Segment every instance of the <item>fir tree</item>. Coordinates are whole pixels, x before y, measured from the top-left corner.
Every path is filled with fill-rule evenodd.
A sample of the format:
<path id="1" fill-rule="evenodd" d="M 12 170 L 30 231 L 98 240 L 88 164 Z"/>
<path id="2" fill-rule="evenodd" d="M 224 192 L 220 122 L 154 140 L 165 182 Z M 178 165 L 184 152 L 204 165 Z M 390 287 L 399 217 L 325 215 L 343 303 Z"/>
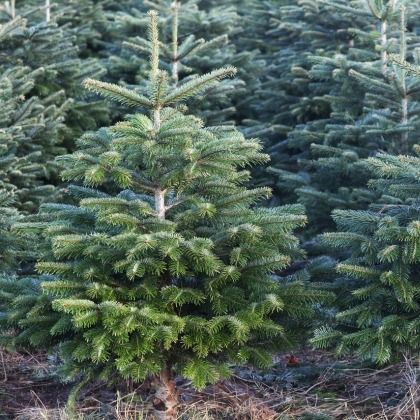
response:
<path id="1" fill-rule="evenodd" d="M 361 162 L 378 150 L 401 153 L 407 152 L 415 141 L 418 128 L 418 80 L 401 68 L 390 64 L 389 52 L 398 52 L 399 56 L 416 61 L 416 48 L 418 40 L 414 30 L 406 34 L 404 15 L 400 20 L 401 2 L 379 2 L 361 1 L 350 4 L 325 1 L 321 2 L 344 18 L 342 24 L 356 22 L 357 26 L 343 27 L 343 32 L 349 35 L 349 48 L 345 54 L 323 55 L 313 55 L 308 58 L 314 63 L 309 73 L 312 79 L 311 88 L 319 90 L 319 84 L 323 85 L 324 93 L 317 99 L 330 105 L 331 113 L 327 118 L 319 119 L 298 126 L 288 134 L 287 145 L 298 159 L 299 166 L 291 172 L 280 167 L 271 171 L 280 175 L 279 187 L 293 191 L 307 208 L 313 232 L 320 233 L 332 227 L 331 212 L 334 208 L 365 209 L 371 201 L 375 200 L 375 194 L 365 188 L 370 175 Z M 410 11 L 415 9 L 415 5 L 410 5 Z"/>
<path id="2" fill-rule="evenodd" d="M 382 194 L 381 200 L 367 211 L 336 210 L 333 215 L 338 228 L 338 232 L 324 234 L 323 239 L 328 245 L 350 252 L 349 258 L 336 267 L 341 282 L 351 286 L 351 296 L 347 297 L 346 309 L 337 314 L 336 330 L 326 327 L 317 330 L 313 343 L 320 347 L 336 344 L 340 354 L 355 350 L 362 359 L 372 359 L 381 364 L 400 358 L 404 352 L 417 352 L 420 348 L 419 332 L 420 324 L 420 288 L 418 282 L 420 275 L 420 158 L 416 156 L 396 156 L 381 154 L 376 157 L 368 159 L 366 163 L 376 176 L 370 186 Z"/>
<path id="3" fill-rule="evenodd" d="M 0 66 L 0 103 L 1 107 L 0 124 L 0 226 L 1 231 L 0 250 L 0 272 L 8 271 L 17 267 L 22 258 L 22 240 L 10 232 L 10 227 L 20 216 L 19 212 L 26 213 L 36 211 L 40 203 L 47 199 L 51 200 L 55 191 L 52 185 L 48 185 L 56 170 L 56 165 L 53 161 L 55 157 L 65 151 L 58 143 L 59 139 L 58 133 L 63 129 L 64 114 L 62 109 L 56 106 L 47 98 L 43 100 L 30 94 L 38 80 L 43 74 L 43 68 L 33 71 L 29 68 L 20 65 L 12 66 L 7 63 Z M 0 26 L 0 44 L 3 45 L 21 29 L 24 23 L 21 18 L 16 18 L 5 24 Z"/>
<path id="4" fill-rule="evenodd" d="M 65 127 L 60 134 L 60 141 L 64 142 L 67 147 L 71 147 L 70 139 L 79 135 L 86 130 L 95 129 L 98 124 L 104 124 L 108 122 L 107 111 L 102 102 L 94 102 L 85 96 L 80 83 L 87 77 L 98 77 L 104 74 L 105 69 L 96 58 L 81 58 L 84 45 L 81 41 L 81 48 L 77 44 L 78 40 L 76 29 L 62 19 L 63 13 L 69 14 L 68 9 L 59 8 L 57 4 L 51 4 L 49 16 L 44 2 L 36 1 L 23 2 L 17 1 L 14 7 L 15 16 L 25 16 L 19 29 L 0 46 L 5 58 L 3 62 L 5 66 L 23 65 L 38 71 L 42 69 L 32 90 L 28 95 L 37 96 L 48 101 L 58 107 L 62 108 L 66 115 Z M 10 18 L 10 10 L 6 10 L 0 15 L 2 22 L 8 22 Z"/>
<path id="5" fill-rule="evenodd" d="M 263 61 L 256 59 L 257 51 L 239 51 L 233 41 L 238 36 L 240 17 L 235 7 L 223 5 L 216 5 L 206 8 L 202 7 L 201 2 L 196 0 L 180 1 L 160 0 L 124 5 L 118 13 L 113 13 L 110 18 L 110 25 L 119 29 L 112 39 L 110 66 L 111 81 L 119 81 L 133 87 L 147 83 L 148 64 L 143 53 L 148 43 L 145 35 L 148 23 L 144 16 L 146 7 L 159 12 L 162 35 L 162 52 L 160 65 L 171 74 L 171 83 L 176 84 L 190 79 L 196 73 L 202 74 L 209 72 L 212 68 L 224 66 L 229 63 L 239 68 L 238 78 L 225 80 L 202 96 L 193 98 L 188 102 L 188 106 L 200 112 L 199 116 L 210 124 L 231 123 L 233 119 L 239 124 L 248 117 L 249 109 L 245 88 L 252 93 L 258 84 L 258 74 L 262 71 Z M 119 43 L 123 46 L 122 52 L 114 47 Z"/>
<path id="6" fill-rule="evenodd" d="M 273 31 L 280 41 L 287 43 L 289 35 L 298 38 L 300 42 L 290 42 L 291 47 L 281 49 L 273 56 L 279 65 L 272 68 L 272 77 L 263 82 L 262 87 L 268 87 L 268 92 L 260 91 L 269 99 L 266 116 L 276 123 L 283 122 L 279 127 L 288 137 L 283 141 L 280 131 L 276 137 L 269 134 L 267 151 L 271 154 L 273 165 L 268 171 L 278 177 L 273 203 L 299 200 L 306 208 L 310 223 L 304 234 L 304 248 L 310 258 L 305 262 L 300 261 L 291 268 L 295 276 L 303 276 L 316 282 L 323 281 L 325 287 L 334 289 L 337 295 L 336 304 L 340 310 L 346 309 L 352 288 L 348 283 L 336 278 L 334 267 L 339 259 L 347 257 L 344 250 L 328 249 L 317 239 L 316 234 L 335 229 L 331 213 L 335 209 L 365 209 L 379 198 L 378 191 L 366 188 L 371 175 L 363 160 L 380 150 L 392 152 L 406 152 L 416 140 L 418 132 L 418 80 L 409 72 L 391 63 L 398 57 L 398 62 L 417 63 L 416 2 L 408 4 L 408 24 L 402 2 L 335 1 L 293 2 L 288 5 L 271 11 Z M 275 86 L 284 87 L 278 90 L 283 98 L 284 108 L 272 105 L 277 95 L 269 95 Z M 264 106 L 264 101 L 258 100 L 256 104 Z M 330 316 L 330 311 L 324 311 L 322 315 Z"/>
<path id="7" fill-rule="evenodd" d="M 2 189 L 0 189 L 0 277 L 4 271 L 9 270 L 14 264 L 19 244 L 17 239 L 10 231 L 11 226 L 19 220 L 19 215 L 16 209 L 12 207 L 13 201 L 13 196 Z"/>
<path id="8" fill-rule="evenodd" d="M 105 40 L 108 35 L 108 30 L 106 17 L 104 8 L 107 6 L 107 2 L 92 0 L 64 0 L 54 2 L 55 7 L 53 9 L 55 19 L 60 27 L 66 28 L 67 32 L 75 37 L 75 43 L 78 47 L 79 57 L 84 60 L 90 58 L 99 58 L 103 55 L 106 44 Z"/>
<path id="9" fill-rule="evenodd" d="M 270 195 L 268 188 L 247 189 L 245 184 L 249 179 L 247 166 L 268 160 L 257 140 L 247 140 L 235 129 L 225 126 L 205 127 L 199 118 L 183 113 L 182 102 L 215 86 L 220 80 L 236 73 L 233 67 L 223 68 L 178 84 L 176 88 L 168 88 L 169 74 L 159 69 L 159 48 L 156 12 L 151 12 L 149 36 L 151 70 L 147 87 L 143 92 L 93 80 L 84 82 L 87 89 L 137 109 L 147 109 L 148 113 L 136 113 L 111 128 L 83 136 L 78 143 L 79 151 L 64 157 L 63 179 L 82 182 L 85 186 L 69 188 L 80 201 L 77 205 L 50 204 L 41 206 L 40 222 L 20 225 L 23 230 L 40 230 L 52 246 L 52 258 L 38 264 L 39 272 L 52 276 L 41 285 L 50 304 L 39 304 L 38 319 L 28 316 L 18 323 L 21 337 L 39 336 L 40 330 L 51 334 L 50 343 L 59 345 L 64 365 L 62 372 L 67 378 L 114 380 L 121 377 L 143 382 L 148 376 L 153 378 L 155 414 L 158 418 L 175 418 L 178 399 L 174 378 L 177 373 L 191 380 L 195 387 L 200 388 L 230 374 L 228 363 L 251 363 L 263 368 L 270 364 L 272 352 L 288 345 L 288 330 L 273 320 L 279 312 L 286 320 L 314 313 L 313 305 L 325 294 L 304 287 L 300 282 L 276 282 L 270 273 L 285 268 L 300 251 L 293 230 L 306 222 L 300 205 L 267 209 L 255 207 L 255 202 Z M 10 306 L 26 305 L 19 299 Z"/>
<path id="10" fill-rule="evenodd" d="M 354 19 L 346 19 L 339 15 L 335 11 L 316 1 L 296 2 L 298 1 L 277 1 L 259 2 L 248 10 L 249 24 L 255 26 L 249 32 L 253 37 L 245 36 L 244 49 L 255 44 L 266 64 L 257 93 L 251 98 L 252 120 L 247 121 L 256 135 L 261 136 L 275 168 L 274 175 L 279 170 L 294 172 L 300 170 L 298 160 L 308 154 L 308 144 L 297 143 L 292 136 L 295 127 L 300 128 L 313 121 L 326 119 L 330 112 L 330 104 L 321 97 L 330 91 L 334 82 L 319 71 L 315 73 L 311 59 L 315 55 L 326 57 L 338 52 L 344 55 L 351 45 L 352 35 L 340 28 L 353 25 Z M 266 172 L 255 174 L 260 182 L 269 182 L 275 189 L 273 203 L 295 201 L 297 196 L 292 193 L 297 181 L 290 179 L 285 182 L 286 186 L 282 182 L 276 183 L 276 176 Z"/>

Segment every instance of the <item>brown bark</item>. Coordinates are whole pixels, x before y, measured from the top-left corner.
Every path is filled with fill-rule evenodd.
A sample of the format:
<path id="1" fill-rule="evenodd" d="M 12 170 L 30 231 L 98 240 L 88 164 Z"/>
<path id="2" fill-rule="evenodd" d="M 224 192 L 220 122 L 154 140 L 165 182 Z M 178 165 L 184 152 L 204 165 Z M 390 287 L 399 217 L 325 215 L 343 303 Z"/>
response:
<path id="1" fill-rule="evenodd" d="M 170 368 L 165 368 L 160 373 L 160 375 L 154 378 L 153 385 L 155 392 L 153 399 L 154 416 L 156 420 L 176 420 L 178 411 L 179 397 L 175 382 Z"/>

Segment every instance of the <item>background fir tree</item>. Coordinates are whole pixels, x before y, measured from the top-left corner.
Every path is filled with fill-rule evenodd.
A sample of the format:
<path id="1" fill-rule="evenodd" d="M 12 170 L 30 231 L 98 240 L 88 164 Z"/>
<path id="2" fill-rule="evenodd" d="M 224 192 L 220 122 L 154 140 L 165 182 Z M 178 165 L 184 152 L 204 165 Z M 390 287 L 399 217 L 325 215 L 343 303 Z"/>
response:
<path id="1" fill-rule="evenodd" d="M 42 21 L 47 22 L 55 22 L 62 28 L 76 37 L 76 45 L 78 46 L 81 56 L 85 58 L 90 55 L 94 55 L 98 48 L 101 44 L 101 40 L 106 33 L 106 20 L 104 11 L 104 7 L 108 6 L 110 2 L 91 0 L 14 0 L 14 16 L 21 14 L 27 17 L 36 15 L 38 22 Z M 9 7 L 2 7 L 8 15 L 13 15 L 9 1 Z"/>
<path id="2" fill-rule="evenodd" d="M 57 26 L 52 22 L 45 22 L 46 14 L 43 2 L 34 2 L 32 9 L 30 2 L 7 2 L 1 10 L 0 41 L 0 54 L 2 58 L 0 66 L 1 104 L 0 131 L 1 142 L 0 149 L 0 256 L 1 310 L 13 312 L 8 319 L 2 317 L 1 323 L 9 334 L 12 324 L 23 316 L 17 307 L 12 307 L 10 302 L 16 298 L 29 304 L 27 297 L 37 291 L 39 280 L 24 277 L 33 271 L 33 264 L 40 255 L 41 244 L 12 230 L 12 226 L 24 216 L 37 211 L 40 203 L 59 199 L 59 190 L 52 185 L 57 183 L 57 165 L 54 160 L 56 156 L 65 153 L 64 143 L 70 134 L 82 129 L 97 127 L 96 123 L 82 109 L 81 94 L 81 80 L 88 74 L 101 74 L 97 71 L 91 72 L 92 65 L 86 63 L 85 75 L 81 74 L 82 63 L 77 56 L 78 52 L 73 43 L 74 35 L 69 39 L 70 28 Z M 35 315 L 39 308 L 34 304 L 38 297 L 33 296 L 33 309 L 29 317 L 39 319 Z M 91 103 L 92 116 L 98 109 L 98 104 Z M 76 105 L 70 97 L 74 95 L 78 98 Z M 108 114 L 103 108 L 102 117 Z M 76 116 L 76 110 L 84 114 Z M 78 123 L 72 125 L 71 118 Z M 40 302 L 45 298 L 39 296 Z"/>
<path id="3" fill-rule="evenodd" d="M 332 228 L 332 221 L 329 215 L 334 208 L 347 208 L 352 209 L 365 208 L 376 196 L 365 188 L 369 175 L 360 161 L 379 150 L 403 153 L 411 148 L 419 128 L 416 110 L 418 106 L 418 80 L 403 70 L 389 63 L 388 56 L 389 52 L 397 52 L 401 56 L 416 60 L 418 37 L 414 31 L 406 33 L 405 18 L 400 19 L 402 2 L 378 2 L 360 1 L 347 5 L 336 2 L 322 2 L 343 16 L 343 22 L 351 22 L 351 16 L 357 18 L 358 27 L 350 26 L 342 30 L 353 37 L 346 55 L 336 53 L 332 56 L 313 56 L 309 58 L 314 64 L 310 72 L 311 78 L 331 87 L 319 99 L 330 105 L 331 113 L 327 118 L 315 120 L 299 126 L 289 133 L 288 148 L 302 150 L 298 155 L 299 169 L 293 172 L 273 169 L 280 177 L 279 188 L 288 188 L 296 193 L 300 202 L 306 206 L 314 234 Z M 417 4 L 410 4 L 409 16 L 414 12 Z"/>
<path id="4" fill-rule="evenodd" d="M 182 113 L 178 104 L 214 86 L 219 79 L 235 74 L 232 67 L 223 68 L 179 84 L 175 89 L 168 89 L 169 74 L 159 69 L 159 48 L 156 13 L 151 12 L 150 36 L 151 58 L 150 84 L 144 94 L 108 83 L 88 80 L 85 85 L 91 90 L 135 108 L 148 108 L 148 114 L 134 114 L 111 128 L 81 138 L 78 151 L 65 157 L 64 179 L 83 182 L 86 186 L 71 188 L 82 200 L 75 206 L 55 204 L 41 206 L 42 222 L 25 224 L 20 229 L 40 229 L 52 245 L 53 259 L 38 264 L 38 270 L 53 277 L 41 285 L 54 310 L 43 316 L 41 326 L 30 317 L 20 324 L 24 336 L 33 327 L 47 331 L 60 345 L 64 375 L 74 378 L 102 378 L 110 381 L 121 377 L 141 381 L 151 374 L 154 380 L 156 415 L 174 418 L 178 401 L 173 379 L 175 371 L 192 380 L 195 387 L 200 388 L 229 374 L 228 363 L 252 363 L 264 368 L 271 363 L 271 351 L 288 346 L 288 331 L 271 319 L 279 312 L 290 318 L 313 314 L 313 304 L 325 295 L 295 282 L 277 283 L 270 274 L 285 267 L 300 251 L 293 230 L 306 222 L 300 205 L 267 209 L 254 207 L 255 202 L 269 195 L 268 188 L 246 189 L 249 173 L 244 167 L 267 160 L 256 140 L 247 140 L 235 129 L 224 126 L 205 128 L 200 119 Z"/>
<path id="5" fill-rule="evenodd" d="M 270 93 L 277 86 L 285 86 L 286 90 L 279 89 L 284 98 L 285 112 L 275 113 L 282 108 L 268 102 L 266 118 L 272 116 L 274 122 L 284 121 L 279 127 L 288 136 L 284 141 L 281 134 L 267 137 L 270 145 L 266 150 L 271 154 L 273 166 L 268 171 L 277 178 L 274 202 L 293 202 L 297 199 L 306 207 L 309 218 L 309 227 L 305 229 L 303 246 L 309 256 L 308 261 L 297 261 L 289 271 L 293 276 L 323 283 L 325 288 L 333 288 L 337 294 L 337 304 L 343 310 L 352 289 L 336 279 L 334 268 L 338 260 L 347 256 L 339 251 L 325 248 L 315 235 L 335 228 L 331 214 L 334 209 L 365 209 L 380 196 L 377 192 L 366 187 L 371 174 L 362 161 L 380 150 L 405 153 L 416 140 L 418 132 L 418 78 L 391 63 L 392 54 L 397 55 L 399 61 L 406 57 L 409 63 L 416 63 L 418 40 L 416 26 L 417 8 L 415 2 L 407 5 L 410 19 L 406 22 L 403 2 L 367 2 L 322 1 L 318 2 L 292 2 L 271 12 L 273 33 L 287 42 L 290 34 L 299 40 L 273 54 L 278 64 L 273 66 L 272 77 L 261 84 L 269 89 L 260 93 L 274 102 L 276 95 Z M 296 97 L 284 95 L 289 85 L 291 93 L 297 93 Z M 257 105 L 265 105 L 261 98 L 256 101 Z M 331 314 L 326 310 L 320 317 Z M 257 179 L 265 179 L 259 173 Z"/>
<path id="6" fill-rule="evenodd" d="M 331 22 L 339 26 L 337 45 L 341 45 L 339 54 L 334 50 L 320 50 L 306 56 L 307 64 L 313 63 L 305 75 L 304 67 L 297 71 L 306 82 L 311 102 L 325 104 L 330 113 L 323 117 L 319 115 L 314 119 L 298 125 L 288 133 L 288 138 L 280 147 L 287 154 L 289 169 L 275 153 L 273 160 L 274 166 L 269 171 L 279 176 L 277 191 L 290 191 L 278 196 L 288 201 L 297 199 L 306 206 L 310 224 L 306 230 L 304 247 L 310 256 L 309 267 L 315 261 L 318 271 L 322 266 L 324 279 L 334 279 L 334 272 L 330 270 L 335 264 L 334 259 L 342 257 L 325 250 L 316 238 L 316 234 L 335 228 L 330 214 L 335 208 L 348 209 L 363 209 L 378 198 L 377 192 L 365 188 L 370 175 L 362 160 L 380 150 L 395 151 L 394 144 L 404 144 L 404 151 L 407 145 L 400 139 L 408 134 L 411 142 L 418 130 L 416 113 L 418 81 L 388 62 L 388 53 L 394 51 L 415 61 L 417 36 L 412 22 L 408 24 L 410 32 L 406 34 L 401 25 L 401 5 L 394 3 L 391 10 L 386 3 L 379 5 L 380 10 L 369 9 L 370 2 L 355 2 L 349 5 L 345 2 L 321 2 L 325 9 L 324 14 L 332 16 Z M 403 123 L 403 99 L 397 80 L 401 81 L 410 88 L 409 113 L 410 124 Z M 339 294 L 337 301 L 342 301 L 344 289 L 341 284 L 337 290 Z M 328 34 L 331 23 L 324 28 L 317 28 L 318 32 Z M 408 14 L 415 15 L 415 4 Z M 381 28 L 385 30 L 386 38 L 381 35 Z M 315 25 L 319 22 L 314 18 Z"/>
<path id="7" fill-rule="evenodd" d="M 18 267 L 22 259 L 22 240 L 10 232 L 10 226 L 20 217 L 19 212 L 28 213 L 36 211 L 40 203 L 47 199 L 52 200 L 56 191 L 53 186 L 49 184 L 56 170 L 55 157 L 65 151 L 59 144 L 59 133 L 63 128 L 64 114 L 62 108 L 56 107 L 48 98 L 42 99 L 31 94 L 38 80 L 43 77 L 43 68 L 33 71 L 29 68 L 19 65 L 13 65 L 7 62 L 0 65 L 0 84 L 1 88 L 0 101 L 1 106 L 0 125 L 0 175 L 1 221 L 0 272 L 5 272 Z M 0 47 L 8 43 L 9 39 L 19 32 L 24 24 L 22 18 L 16 18 L 5 24 L 0 26 Z"/>
<path id="8" fill-rule="evenodd" d="M 101 66 L 85 60 L 83 73 L 81 60 L 77 56 L 79 51 L 73 42 L 75 38 L 66 27 L 58 27 L 50 13 L 48 23 L 44 2 L 26 2 L 14 1 L 4 3 L 0 13 L 1 25 L 0 54 L 2 58 L 0 66 L 2 89 L 2 116 L 1 120 L 2 138 L 1 152 L 2 162 L 1 168 L 2 178 L 1 190 L 2 200 L 2 242 L 3 260 L 8 260 L 17 269 L 22 261 L 21 248 L 18 252 L 14 244 L 23 242 L 8 230 L 18 212 L 28 213 L 37 211 L 38 206 L 44 199 L 53 200 L 59 192 L 51 185 L 56 183 L 57 166 L 54 162 L 55 157 L 65 152 L 66 139 L 77 131 L 97 127 L 92 115 L 99 121 L 106 121 L 107 110 L 96 104 L 90 103 L 88 108 L 81 96 L 81 82 L 87 75 L 102 74 Z M 77 98 L 75 105 L 72 97 Z M 25 14 L 25 18 L 18 17 Z"/>
<path id="9" fill-rule="evenodd" d="M 65 115 L 62 108 L 57 106 L 48 97 L 43 99 L 33 95 L 34 87 L 44 74 L 44 68 L 34 70 L 4 59 L 0 66 L 0 242 L 0 310 L 2 314 L 0 321 L 0 329 L 9 337 L 16 321 L 29 314 L 27 295 L 33 297 L 33 289 L 38 286 L 34 280 L 20 277 L 33 270 L 33 263 L 39 255 L 39 241 L 31 242 L 25 235 L 21 235 L 12 230 L 13 224 L 21 220 L 23 216 L 35 212 L 43 201 L 56 199 L 58 195 L 57 189 L 51 183 L 57 168 L 54 158 L 66 151 L 59 143 Z M 0 26 L 0 45 L 3 58 L 7 56 L 2 48 L 7 45 L 10 38 L 21 32 L 25 22 L 18 17 Z M 21 313 L 18 307 L 11 304 L 25 301 L 25 309 Z M 28 317 L 35 317 L 37 306 L 31 301 L 33 311 Z M 9 340 L 4 340 L 0 337 L 0 344 L 10 344 Z M 39 293 L 35 299 L 45 300 Z"/>
<path id="10" fill-rule="evenodd" d="M 336 266 L 340 282 L 351 285 L 352 293 L 347 297 L 345 310 L 337 314 L 336 330 L 326 327 L 317 330 L 313 343 L 320 347 L 336 344 L 340 354 L 354 351 L 363 359 L 372 359 L 382 364 L 402 357 L 404 352 L 417 352 L 420 347 L 419 335 L 420 321 L 420 289 L 418 281 L 420 277 L 420 181 L 420 158 L 416 156 L 396 156 L 381 154 L 365 162 L 377 177 L 369 184 L 382 195 L 379 202 L 366 211 L 336 210 L 333 215 L 338 227 L 338 232 L 324 234 L 323 239 L 328 245 L 341 249 L 348 254 L 348 259 Z"/>
<path id="11" fill-rule="evenodd" d="M 1 255 L 0 262 L 0 277 L 4 271 L 8 271 L 14 264 L 19 247 L 19 242 L 15 236 L 10 231 L 12 224 L 17 222 L 19 219 L 19 215 L 16 209 L 12 207 L 13 201 L 13 195 L 0 188 L 0 251 Z"/>
<path id="12" fill-rule="evenodd" d="M 105 54 L 104 50 L 106 46 L 106 39 L 108 35 L 108 29 L 106 16 L 104 8 L 108 6 L 108 2 L 93 0 L 57 0 L 52 3 L 56 6 L 52 10 L 55 18 L 59 26 L 65 28 L 71 35 L 75 37 L 75 43 L 78 48 L 79 57 L 83 60 L 93 58 L 99 59 Z"/>
<path id="13" fill-rule="evenodd" d="M 286 136 L 296 125 L 327 117 L 330 111 L 329 104 L 322 99 L 322 94 L 328 92 L 332 84 L 323 83 L 323 79 L 316 80 L 309 72 L 313 63 L 308 59 L 314 54 L 325 56 L 337 51 L 344 52 L 348 50 L 351 38 L 345 30 L 337 30 L 337 26 L 349 24 L 323 5 L 318 2 L 279 1 L 251 3 L 249 8 L 237 8 L 246 15 L 247 26 L 252 27 L 238 41 L 242 48 L 257 48 L 260 52 L 260 56 L 266 63 L 256 94 L 250 98 L 251 116 L 245 123 L 253 128 L 248 132 L 261 137 L 275 167 L 279 169 L 294 171 L 298 170 L 298 159 L 301 153 L 297 145 L 292 147 Z M 291 195 L 281 184 L 277 189 L 276 178 L 265 171 L 256 173 L 257 181 L 269 184 L 275 188 L 272 203 L 296 201 L 296 196 Z"/>
<path id="14" fill-rule="evenodd" d="M 23 65 L 35 70 L 43 69 L 31 91 L 28 95 L 38 96 L 63 109 L 66 115 L 65 125 L 61 134 L 61 140 L 66 146 L 71 148 L 71 139 L 87 130 L 96 128 L 98 124 L 104 124 L 108 123 L 107 108 L 103 106 L 103 102 L 94 102 L 82 91 L 81 82 L 87 77 L 98 77 L 104 74 L 105 69 L 97 58 L 83 57 L 81 49 L 86 50 L 84 41 L 80 41 L 81 48 L 77 43 L 76 29 L 62 19 L 64 13 L 69 14 L 68 10 L 52 2 L 50 14 L 46 15 L 45 2 L 36 0 L 27 2 L 15 2 L 14 15 L 25 17 L 19 30 L 1 46 L 6 58 L 5 62 L 11 66 L 16 65 Z M 9 9 L 4 9 L 1 18 L 4 23 L 8 22 L 11 18 Z"/>

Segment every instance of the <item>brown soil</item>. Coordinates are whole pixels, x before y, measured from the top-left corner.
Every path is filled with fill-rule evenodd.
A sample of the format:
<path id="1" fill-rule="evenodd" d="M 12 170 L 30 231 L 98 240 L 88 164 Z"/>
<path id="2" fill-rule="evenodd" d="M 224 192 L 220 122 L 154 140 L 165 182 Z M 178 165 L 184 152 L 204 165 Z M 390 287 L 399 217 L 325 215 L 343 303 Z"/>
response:
<path id="1" fill-rule="evenodd" d="M 322 414 L 332 419 L 401 420 L 419 420 L 420 391 L 419 384 L 419 359 L 411 359 L 399 364 L 380 369 L 364 367 L 353 360 L 338 360 L 326 352 L 305 351 L 297 354 L 300 364 L 295 367 L 288 367 L 286 355 L 279 355 L 276 363 L 270 374 L 273 380 L 267 382 L 263 373 L 249 369 L 245 373 L 240 369 L 231 380 L 222 382 L 201 392 L 195 392 L 186 381 L 178 380 L 182 404 L 183 419 L 233 419 L 243 420 L 300 419 L 311 420 Z M 29 418 L 33 419 L 42 418 L 36 410 L 52 411 L 64 408 L 71 386 L 61 384 L 53 373 L 51 360 L 43 354 L 20 354 L 4 351 L 0 353 L 0 419 Z M 93 415 L 95 419 L 138 418 L 147 414 L 147 386 L 136 386 L 126 382 L 117 390 L 108 388 L 103 384 L 92 384 L 84 391 L 80 400 L 80 414 Z M 62 418 L 57 414 L 49 418 Z"/>

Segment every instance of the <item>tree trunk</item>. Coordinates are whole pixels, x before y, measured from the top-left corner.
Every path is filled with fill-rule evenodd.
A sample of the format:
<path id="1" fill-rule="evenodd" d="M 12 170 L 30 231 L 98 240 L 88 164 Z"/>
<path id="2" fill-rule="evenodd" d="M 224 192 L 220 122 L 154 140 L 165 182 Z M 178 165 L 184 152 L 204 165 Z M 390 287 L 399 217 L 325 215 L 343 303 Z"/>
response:
<path id="1" fill-rule="evenodd" d="M 381 23 L 381 59 L 382 73 L 385 78 L 387 77 L 388 61 L 387 45 L 388 41 L 388 36 L 387 32 L 388 28 L 388 22 L 384 19 Z"/>
<path id="2" fill-rule="evenodd" d="M 15 0 L 11 0 L 10 6 L 11 12 L 11 16 L 13 20 L 16 16 L 16 9 Z"/>
<path id="3" fill-rule="evenodd" d="M 50 0 L 46 0 L 45 4 L 46 6 L 46 22 L 49 23 L 51 19 L 51 7 Z"/>
<path id="4" fill-rule="evenodd" d="M 165 219 L 166 208 L 165 207 L 165 190 L 157 189 L 155 192 L 155 208 L 157 215 L 158 219 Z"/>
<path id="5" fill-rule="evenodd" d="M 153 399 L 154 416 L 156 420 L 177 420 L 177 414 L 179 401 L 179 397 L 174 379 L 170 368 L 166 368 L 161 371 L 160 375 L 154 378 L 153 385 L 155 392 Z"/>

